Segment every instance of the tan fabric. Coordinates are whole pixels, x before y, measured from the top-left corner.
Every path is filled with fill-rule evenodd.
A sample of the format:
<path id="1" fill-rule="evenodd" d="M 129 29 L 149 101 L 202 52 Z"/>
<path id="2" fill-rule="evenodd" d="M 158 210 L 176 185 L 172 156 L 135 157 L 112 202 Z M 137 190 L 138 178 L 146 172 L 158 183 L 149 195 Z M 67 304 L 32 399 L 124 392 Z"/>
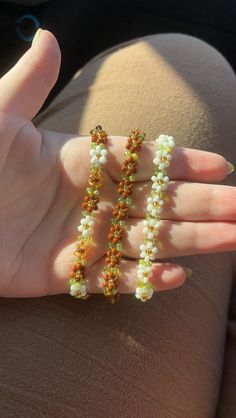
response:
<path id="1" fill-rule="evenodd" d="M 142 304 L 127 294 L 115 305 L 107 304 L 102 295 L 94 295 L 83 304 L 66 294 L 34 299 L 1 299 L 0 310 L 1 325 L 0 332 L 1 377 L 0 416 L 6 418 L 11 417 L 98 418 L 102 417 L 179 418 L 211 418 L 215 416 L 219 400 L 223 418 L 236 416 L 236 405 L 232 399 L 233 391 L 227 391 L 228 382 L 235 382 L 236 364 L 222 376 L 226 335 L 235 261 L 235 256 L 232 252 L 178 258 L 174 261 L 194 269 L 194 275 L 180 288 L 172 291 L 156 293 L 148 303 Z M 231 67 L 216 50 L 200 40 L 180 34 L 166 34 L 149 36 L 116 46 L 99 55 L 79 71 L 45 111 L 35 119 L 36 126 L 61 132 L 86 135 L 95 124 L 100 124 L 112 135 L 127 135 L 131 128 L 138 127 L 146 131 L 148 139 L 153 139 L 161 132 L 172 133 L 180 145 L 218 152 L 232 162 L 235 157 L 234 143 L 236 128 L 236 81 Z M 236 355 L 235 342 L 231 349 L 231 358 Z M 227 179 L 227 184 L 235 182 L 235 175 Z M 230 331 L 236 336 L 235 324 Z"/>

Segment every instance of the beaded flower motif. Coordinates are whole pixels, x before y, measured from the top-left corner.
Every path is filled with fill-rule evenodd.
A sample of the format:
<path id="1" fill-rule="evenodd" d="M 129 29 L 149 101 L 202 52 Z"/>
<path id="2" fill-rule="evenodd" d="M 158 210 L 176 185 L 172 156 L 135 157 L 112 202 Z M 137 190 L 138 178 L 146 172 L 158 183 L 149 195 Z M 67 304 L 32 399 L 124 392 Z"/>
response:
<path id="1" fill-rule="evenodd" d="M 103 293 L 113 304 L 119 299 L 118 284 L 121 274 L 119 266 L 122 255 L 122 240 L 129 208 L 132 202 L 131 196 L 137 170 L 137 166 L 139 157 L 139 151 L 141 150 L 141 146 L 145 138 L 145 132 L 135 129 L 130 132 L 127 142 L 124 162 L 121 170 L 122 174 L 118 189 L 118 193 L 119 197 L 117 202 L 113 211 L 113 216 L 111 220 L 111 225 L 108 237 L 109 242 L 105 260 L 105 266 L 102 273 L 103 279 L 102 278 Z"/>
<path id="2" fill-rule="evenodd" d="M 83 207 L 82 218 L 77 229 L 80 233 L 77 239 L 76 247 L 74 253 L 74 262 L 70 276 L 71 277 L 69 281 L 70 295 L 82 299 L 87 299 L 88 296 L 85 279 L 85 274 L 89 247 L 92 242 L 92 228 L 94 224 L 95 214 L 98 208 L 100 189 L 103 182 L 103 172 L 102 165 L 106 163 L 107 159 L 107 151 L 105 148 L 107 141 L 107 135 L 99 124 L 95 129 L 90 131 L 91 138 L 90 163 L 90 171 L 88 181 L 88 186 L 86 190 L 87 193 L 83 200 L 82 207 Z"/>
<path id="3" fill-rule="evenodd" d="M 135 297 L 143 302 L 144 302 L 151 298 L 154 292 L 152 284 L 149 280 L 152 276 L 153 272 L 153 260 L 155 260 L 158 252 L 158 242 L 157 235 L 159 234 L 160 226 L 160 216 L 163 210 L 167 186 L 168 188 L 169 178 L 167 175 L 167 169 L 169 166 L 175 144 L 173 137 L 162 134 L 155 140 L 158 148 L 153 162 L 155 167 L 153 176 L 151 177 L 152 185 L 152 189 L 150 197 L 147 200 L 147 212 L 143 230 L 144 235 L 143 242 L 140 246 L 140 258 L 137 270 L 138 281 L 135 293 Z"/>

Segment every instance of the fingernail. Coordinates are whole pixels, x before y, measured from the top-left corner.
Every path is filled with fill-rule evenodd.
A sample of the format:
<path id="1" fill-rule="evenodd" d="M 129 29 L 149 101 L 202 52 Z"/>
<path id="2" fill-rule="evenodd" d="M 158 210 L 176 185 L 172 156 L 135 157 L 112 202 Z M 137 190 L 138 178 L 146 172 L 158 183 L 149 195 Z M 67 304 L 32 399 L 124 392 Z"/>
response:
<path id="1" fill-rule="evenodd" d="M 229 162 L 227 162 L 228 168 L 228 170 L 227 175 L 228 175 L 234 172 L 235 168 L 233 164 Z"/>
<path id="2" fill-rule="evenodd" d="M 38 41 L 40 34 L 42 31 L 41 27 L 40 29 L 39 27 L 35 34 L 33 39 L 32 42 L 31 46 L 32 46 Z"/>
<path id="3" fill-rule="evenodd" d="M 191 277 L 193 273 L 193 270 L 187 267 L 183 267 L 182 265 L 183 270 L 185 271 L 186 277 L 187 278 Z"/>

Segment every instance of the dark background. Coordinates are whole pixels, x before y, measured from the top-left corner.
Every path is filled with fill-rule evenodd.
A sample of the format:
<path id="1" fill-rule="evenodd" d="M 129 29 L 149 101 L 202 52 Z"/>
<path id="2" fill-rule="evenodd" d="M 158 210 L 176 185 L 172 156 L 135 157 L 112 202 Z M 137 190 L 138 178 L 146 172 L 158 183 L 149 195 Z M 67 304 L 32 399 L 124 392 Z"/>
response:
<path id="1" fill-rule="evenodd" d="M 26 41 L 20 38 L 19 32 L 31 39 L 37 28 L 31 19 L 26 18 L 20 23 L 16 21 L 25 14 L 31 14 L 37 18 L 42 28 L 50 30 L 57 37 L 62 53 L 62 63 L 58 81 L 48 97 L 42 109 L 46 108 L 53 98 L 63 87 L 80 67 L 96 54 L 109 47 L 129 39 L 155 33 L 178 32 L 196 36 L 206 41 L 219 50 L 226 58 L 236 71 L 236 0 L 164 0 L 120 0 L 116 1 L 106 0 L 53 0 L 36 6 L 29 6 L 0 2 L 0 45 L 1 49 L 0 58 L 0 76 L 10 69 L 30 46 L 31 40 Z"/>

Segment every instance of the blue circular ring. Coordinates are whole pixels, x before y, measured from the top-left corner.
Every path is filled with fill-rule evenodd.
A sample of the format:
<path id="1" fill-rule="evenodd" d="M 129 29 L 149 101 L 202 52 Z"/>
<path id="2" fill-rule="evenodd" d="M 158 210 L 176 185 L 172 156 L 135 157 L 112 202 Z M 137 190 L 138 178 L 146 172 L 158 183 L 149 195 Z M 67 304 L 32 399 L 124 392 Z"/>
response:
<path id="1" fill-rule="evenodd" d="M 39 21 L 34 15 L 30 14 L 22 14 L 16 21 L 16 23 L 19 24 L 26 19 L 29 19 L 33 21 L 36 30 L 40 27 L 40 23 Z M 34 34 L 31 36 L 25 36 L 22 32 L 19 26 L 16 26 L 16 31 L 19 38 L 27 42 L 32 42 L 34 35 Z"/>

